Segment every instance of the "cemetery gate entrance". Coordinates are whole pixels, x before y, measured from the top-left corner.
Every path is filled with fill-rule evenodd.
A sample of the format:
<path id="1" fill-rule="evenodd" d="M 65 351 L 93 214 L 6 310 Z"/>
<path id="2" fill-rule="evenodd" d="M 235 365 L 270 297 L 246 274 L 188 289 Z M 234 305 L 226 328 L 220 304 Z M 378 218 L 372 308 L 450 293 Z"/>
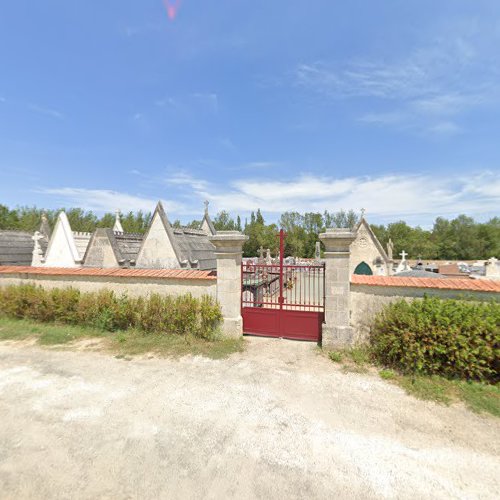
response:
<path id="1" fill-rule="evenodd" d="M 280 250 L 279 259 L 270 262 L 261 258 L 256 262 L 242 262 L 241 306 L 244 333 L 261 336 L 280 337 L 290 339 L 320 342 L 322 325 L 324 318 L 325 288 L 324 284 L 325 276 L 325 265 L 315 260 L 302 260 L 293 264 L 286 264 L 284 258 L 284 234 L 283 229 L 280 233 Z"/>

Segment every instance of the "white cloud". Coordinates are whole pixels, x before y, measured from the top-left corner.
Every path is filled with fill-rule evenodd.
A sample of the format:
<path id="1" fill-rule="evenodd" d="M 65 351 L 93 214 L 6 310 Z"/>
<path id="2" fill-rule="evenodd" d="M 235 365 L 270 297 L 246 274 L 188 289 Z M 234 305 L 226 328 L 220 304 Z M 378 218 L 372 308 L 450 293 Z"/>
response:
<path id="1" fill-rule="evenodd" d="M 438 39 L 434 45 L 413 51 L 405 58 L 391 61 L 381 60 L 364 60 L 350 61 L 344 64 L 335 64 L 322 61 L 298 65 L 295 71 L 295 82 L 298 86 L 334 99 L 363 98 L 363 104 L 383 106 L 390 109 L 377 112 L 369 110 L 359 117 L 358 121 L 368 124 L 394 126 L 404 123 L 410 128 L 422 131 L 441 133 L 445 131 L 444 124 L 451 115 L 458 116 L 466 111 L 498 100 L 498 79 L 495 73 L 496 61 L 488 58 L 474 48 L 473 44 L 461 37 Z M 446 134 L 455 133 L 460 129 L 447 126 Z"/>
<path id="2" fill-rule="evenodd" d="M 99 212 L 113 212 L 117 209 L 124 211 L 135 211 L 139 210 L 148 211 L 153 211 L 156 204 L 157 200 L 109 190 L 76 188 L 64 187 L 65 188 L 42 189 L 38 192 L 52 196 L 60 203 L 80 207 L 86 210 L 91 210 Z M 172 201 L 164 201 L 164 206 L 167 211 L 177 211 L 182 209 L 181 205 Z"/>
<path id="3" fill-rule="evenodd" d="M 155 102 L 155 105 L 159 107 L 164 107 L 171 106 L 175 108 L 179 108 L 179 102 L 175 99 L 172 97 L 165 97 L 167 98 L 160 99 Z"/>
<path id="4" fill-rule="evenodd" d="M 193 176 L 189 174 L 182 171 L 178 171 L 171 174 L 164 178 L 164 182 L 167 184 L 182 187 L 188 187 L 196 191 L 205 191 L 208 187 L 208 183 L 202 179 Z"/>
<path id="5" fill-rule="evenodd" d="M 457 134 L 463 131 L 457 124 L 452 121 L 443 121 L 435 124 L 429 127 L 428 130 L 431 134 L 442 135 L 448 136 Z"/>
<path id="6" fill-rule="evenodd" d="M 236 145 L 234 143 L 229 137 L 221 137 L 218 141 L 221 147 L 231 151 L 235 151 L 238 149 Z"/>
<path id="7" fill-rule="evenodd" d="M 283 163 L 274 161 L 254 161 L 245 163 L 239 164 L 231 166 L 225 167 L 225 170 L 230 171 L 238 171 L 242 170 L 251 171 L 258 171 L 267 170 L 271 171 L 278 168 L 283 167 Z"/>
<path id="8" fill-rule="evenodd" d="M 218 112 L 219 106 L 219 101 L 218 97 L 216 93 L 195 93 L 191 95 L 194 99 L 198 101 L 205 107 L 215 114 L 219 113 Z"/>
<path id="9" fill-rule="evenodd" d="M 489 172 L 485 172 L 481 174 L 473 176 L 468 180 L 466 190 L 468 192 L 479 196 L 496 198 L 498 203 L 500 199 L 500 173 Z M 497 212 L 500 204 L 500 201 L 497 205 Z"/>
<path id="10" fill-rule="evenodd" d="M 202 212 L 203 200 L 209 200 L 212 213 L 225 210 L 231 213 L 244 215 L 259 208 L 265 213 L 277 217 L 285 211 L 318 212 L 365 208 L 372 222 L 391 221 L 403 219 L 413 224 L 429 224 L 438 216 L 452 217 L 462 213 L 479 217 L 498 213 L 500 194 L 500 178 L 496 172 L 484 171 L 465 177 L 435 174 L 419 175 L 396 174 L 375 176 L 337 177 L 330 175 L 303 175 L 284 181 L 275 180 L 261 176 L 259 180 L 242 178 L 224 185 L 212 183 L 184 172 L 169 176 L 164 182 L 175 188 L 172 192 L 162 193 L 167 199 L 164 203 L 165 208 L 172 217 L 185 216 L 199 216 Z M 157 202 L 155 198 L 135 196 L 108 190 L 96 190 L 77 188 L 42 189 L 42 193 L 53 196 L 58 204 L 68 204 L 99 212 L 119 209 L 152 211 Z"/>
<path id="11" fill-rule="evenodd" d="M 457 71 L 466 69 L 473 62 L 475 54 L 462 38 L 444 42 L 440 42 L 435 45 L 416 50 L 405 58 L 391 62 L 372 60 L 351 61 L 341 66 L 320 61 L 309 64 L 300 64 L 296 70 L 296 82 L 300 85 L 334 97 L 373 97 L 394 100 L 402 99 L 408 100 L 431 96 L 440 97 L 443 93 L 446 97 L 450 92 L 450 86 L 456 86 L 462 89 L 467 85 L 464 81 L 456 81 Z M 466 96 L 460 96 L 463 100 Z"/>
<path id="12" fill-rule="evenodd" d="M 468 107 L 481 103 L 482 99 L 480 95 L 466 95 L 453 92 L 448 94 L 444 93 L 436 95 L 431 95 L 424 98 L 416 100 L 410 103 L 414 110 L 423 114 L 438 115 L 451 115 L 459 113 Z"/>
<path id="13" fill-rule="evenodd" d="M 198 189 L 193 185 L 191 200 L 208 199 L 214 211 L 226 210 L 235 213 L 246 213 L 259 207 L 266 213 L 280 214 L 285 211 L 317 212 L 365 208 L 374 220 L 406 218 L 421 223 L 428 223 L 438 215 L 449 216 L 461 213 L 476 214 L 492 213 L 498 211 L 498 201 L 500 193 L 500 182 L 492 172 L 485 172 L 476 177 L 477 182 L 472 182 L 470 178 L 457 179 L 450 176 L 428 175 L 391 175 L 338 178 L 331 176 L 321 176 L 305 175 L 286 181 L 279 181 L 262 178 L 258 180 L 242 179 L 232 182 L 226 190 L 203 181 Z"/>
<path id="14" fill-rule="evenodd" d="M 370 124 L 374 124 L 389 125 L 398 124 L 405 120 L 408 116 L 404 113 L 399 111 L 397 112 L 375 113 L 368 113 L 358 118 L 358 121 Z"/>
<path id="15" fill-rule="evenodd" d="M 28 109 L 34 112 L 51 117 L 57 119 L 64 119 L 64 115 L 60 112 L 54 109 L 37 105 L 38 104 L 28 104 Z"/>

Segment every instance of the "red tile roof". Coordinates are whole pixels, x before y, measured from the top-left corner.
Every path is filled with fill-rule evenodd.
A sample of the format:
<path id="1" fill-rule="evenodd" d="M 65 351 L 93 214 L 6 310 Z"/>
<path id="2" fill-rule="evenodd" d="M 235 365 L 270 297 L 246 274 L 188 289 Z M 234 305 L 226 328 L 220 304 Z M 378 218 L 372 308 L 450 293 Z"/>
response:
<path id="1" fill-rule="evenodd" d="M 400 287 L 433 288 L 440 289 L 472 291 L 487 292 L 495 292 L 500 293 L 500 280 L 474 279 L 458 279 L 448 278 L 444 279 L 430 278 L 399 277 L 393 276 L 388 277 L 380 276 L 353 275 L 351 278 L 351 284 L 373 286 Z"/>
<path id="2" fill-rule="evenodd" d="M 90 276 L 113 277 L 138 278 L 172 279 L 181 280 L 189 279 L 198 280 L 216 280 L 216 276 L 214 272 L 210 271 L 190 270 L 168 269 L 157 270 L 153 269 L 129 269 L 117 268 L 109 269 L 87 268 L 58 268 L 42 267 L 20 266 L 0 266 L 0 274 L 16 274 L 20 273 L 34 275 L 65 276 Z"/>

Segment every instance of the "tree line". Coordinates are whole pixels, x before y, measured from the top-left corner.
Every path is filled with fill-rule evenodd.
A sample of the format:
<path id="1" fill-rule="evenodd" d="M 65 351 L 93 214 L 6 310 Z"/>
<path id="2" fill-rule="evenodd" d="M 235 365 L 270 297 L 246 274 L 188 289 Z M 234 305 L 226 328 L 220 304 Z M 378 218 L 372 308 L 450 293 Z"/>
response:
<path id="1" fill-rule="evenodd" d="M 409 226 L 405 221 L 399 221 L 385 225 L 371 225 L 372 229 L 385 249 L 390 238 L 394 244 L 394 258 L 399 258 L 399 254 L 404 250 L 414 259 L 419 257 L 425 260 L 463 260 L 484 259 L 494 256 L 500 259 L 500 217 L 494 217 L 486 222 L 478 222 L 464 214 L 450 220 L 440 217 L 436 219 L 431 229 Z M 279 242 L 277 235 L 280 228 L 286 230 L 285 255 L 314 258 L 316 243 L 319 239 L 319 234 L 332 227 L 354 227 L 359 221 L 359 215 L 352 210 L 346 211 L 315 213 L 284 212 L 278 222 L 266 224 L 260 209 L 250 214 L 250 218 L 243 221 L 239 215 L 234 218 L 226 211 L 219 212 L 213 219 L 216 230 L 234 230 L 243 231 L 249 238 L 244 247 L 244 255 L 250 257 L 258 255 L 260 248 L 269 248 L 274 255 L 278 252 Z M 13 209 L 0 205 L 0 229 L 12 229 L 32 232 L 39 228 L 42 210 L 46 213 L 51 227 L 54 227 L 55 221 L 60 210 L 44 210 L 33 207 L 21 207 Z M 109 212 L 99 217 L 91 211 L 84 211 L 78 207 L 65 210 L 73 230 L 91 232 L 100 227 L 113 227 L 116 215 Z M 124 213 L 120 219 L 125 232 L 143 233 L 148 229 L 152 213 L 139 211 Z M 199 228 L 202 220 L 192 220 L 186 227 Z M 181 221 L 177 220 L 172 223 L 176 227 L 181 227 Z"/>
<path id="2" fill-rule="evenodd" d="M 111 213 L 106 213 L 100 217 L 91 211 L 86 211 L 79 208 L 64 208 L 53 210 L 46 210 L 35 207 L 20 207 L 12 209 L 0 204 L 0 229 L 7 229 L 33 232 L 39 229 L 42 213 L 45 213 L 51 228 L 54 227 L 58 214 L 63 210 L 65 211 L 71 227 L 73 231 L 84 232 L 93 232 L 97 228 L 112 228 L 115 221 L 115 214 Z M 148 228 L 151 218 L 151 212 L 145 213 L 141 211 L 135 213 L 131 211 L 125 214 L 122 214 L 121 219 L 122 225 L 125 232 L 136 233 L 144 233 Z"/>

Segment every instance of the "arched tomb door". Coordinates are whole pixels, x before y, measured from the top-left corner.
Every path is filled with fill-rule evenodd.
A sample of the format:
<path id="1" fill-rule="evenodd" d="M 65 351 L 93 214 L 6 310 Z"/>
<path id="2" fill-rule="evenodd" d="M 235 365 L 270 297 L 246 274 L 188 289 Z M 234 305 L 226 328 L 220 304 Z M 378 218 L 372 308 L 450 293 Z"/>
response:
<path id="1" fill-rule="evenodd" d="M 355 268 L 354 273 L 356 275 L 373 275 L 373 271 L 367 263 L 363 261 Z"/>

